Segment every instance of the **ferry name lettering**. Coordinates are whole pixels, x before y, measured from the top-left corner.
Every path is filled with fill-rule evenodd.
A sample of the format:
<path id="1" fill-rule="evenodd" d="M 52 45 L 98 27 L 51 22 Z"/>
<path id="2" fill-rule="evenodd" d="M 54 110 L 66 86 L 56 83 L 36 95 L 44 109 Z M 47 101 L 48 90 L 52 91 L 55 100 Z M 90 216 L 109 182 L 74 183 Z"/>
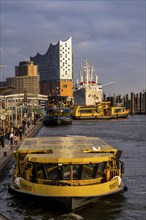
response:
<path id="1" fill-rule="evenodd" d="M 116 187 L 117 185 L 118 187 L 118 182 L 116 182 L 114 183 L 109 185 L 109 188 L 112 189 Z"/>
<path id="2" fill-rule="evenodd" d="M 32 191 L 32 186 L 27 185 L 23 183 L 21 183 L 22 188 L 26 189 L 24 190 Z"/>

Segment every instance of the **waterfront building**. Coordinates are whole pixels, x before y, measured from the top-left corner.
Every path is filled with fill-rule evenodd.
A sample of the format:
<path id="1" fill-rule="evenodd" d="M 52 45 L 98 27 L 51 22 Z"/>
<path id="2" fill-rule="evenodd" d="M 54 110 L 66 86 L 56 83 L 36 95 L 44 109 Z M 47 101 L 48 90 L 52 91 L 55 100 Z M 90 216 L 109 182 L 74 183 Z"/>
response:
<path id="1" fill-rule="evenodd" d="M 16 78 L 18 76 L 34 76 L 38 75 L 38 66 L 33 64 L 35 63 L 31 61 L 21 61 L 23 62 L 19 62 L 19 66 L 15 66 L 15 74 Z"/>
<path id="2" fill-rule="evenodd" d="M 0 94 L 0 128 L 3 127 L 3 128 L 11 123 L 17 125 L 22 123 L 23 119 L 26 120 L 29 118 L 32 120 L 34 119 L 34 115 L 37 114 L 43 114 L 44 112 L 45 105 L 43 106 L 41 105 L 42 101 L 44 104 L 47 100 L 49 98 L 45 95 L 29 93 L 25 94 L 26 93 L 19 94 L 1 95 L 1 92 Z"/>
<path id="3" fill-rule="evenodd" d="M 15 87 L 15 90 L 12 91 L 11 94 L 15 94 L 14 93 L 18 94 L 25 93 L 23 92 L 27 91 L 27 93 L 39 94 L 40 92 L 39 82 L 40 80 L 38 70 L 37 64 L 36 66 L 32 61 L 24 61 L 19 63 L 19 66 L 16 66 L 15 69 L 15 77 L 10 77 L 5 80 L 7 80 L 7 84 Z"/>
<path id="4" fill-rule="evenodd" d="M 9 86 L 9 89 L 7 93 L 3 95 L 0 96 L 0 101 L 1 99 L 0 106 L 0 124 L 3 128 L 9 124 L 12 123 L 16 125 L 21 123 L 23 119 L 31 118 L 32 120 L 34 119 L 34 115 L 38 113 L 40 114 L 43 110 L 43 108 L 41 112 L 41 101 L 47 102 L 47 96 L 46 96 L 39 94 L 40 92 L 39 78 L 38 67 L 31 61 L 24 61 L 19 63 L 19 65 L 15 67 L 15 77 L 10 77 L 6 79 L 6 83 L 3 84 Z"/>
<path id="5" fill-rule="evenodd" d="M 59 41 L 55 44 L 51 43 L 47 51 L 43 56 L 39 53 L 37 53 L 35 57 L 30 57 L 30 60 L 34 62 L 34 64 L 38 65 L 38 68 L 40 76 L 40 90 L 41 94 L 49 95 L 54 96 L 67 96 L 72 98 L 73 96 L 73 67 L 72 46 L 72 39 L 71 37 L 65 41 Z"/>

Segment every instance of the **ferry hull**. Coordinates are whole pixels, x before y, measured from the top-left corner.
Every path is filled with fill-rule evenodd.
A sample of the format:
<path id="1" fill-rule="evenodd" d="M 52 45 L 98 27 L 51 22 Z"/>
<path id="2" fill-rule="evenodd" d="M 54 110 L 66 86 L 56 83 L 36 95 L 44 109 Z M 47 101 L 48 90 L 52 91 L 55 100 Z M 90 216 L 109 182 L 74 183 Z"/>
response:
<path id="1" fill-rule="evenodd" d="M 61 118 L 55 117 L 53 118 L 48 118 L 43 120 L 43 125 L 47 126 L 52 125 L 68 125 L 72 124 L 72 122 L 71 118 Z"/>
<path id="2" fill-rule="evenodd" d="M 101 116 L 97 115 L 99 116 L 93 115 L 89 116 L 72 116 L 73 119 L 84 119 L 82 120 L 87 119 L 94 119 L 103 120 L 118 119 L 123 119 L 128 118 L 128 115 L 110 115 L 108 116 L 102 115 Z"/>
<path id="3" fill-rule="evenodd" d="M 34 201 L 38 200 L 41 205 L 41 201 L 43 201 L 42 205 L 43 204 L 44 204 L 50 207 L 50 206 L 53 207 L 54 205 L 64 209 L 65 210 L 69 211 L 84 207 L 85 206 L 97 201 L 98 201 L 99 198 L 104 197 L 120 194 L 127 190 L 127 188 L 123 183 L 118 189 L 114 191 L 109 193 L 105 193 L 100 195 L 94 196 L 81 197 L 81 196 L 72 197 L 68 196 L 64 196 L 60 197 L 56 196 L 49 196 L 33 194 L 17 189 L 12 185 L 10 185 L 8 189 L 10 194 L 11 192 L 13 195 L 21 197 L 21 198 L 30 199 Z"/>
<path id="4" fill-rule="evenodd" d="M 116 107 L 117 106 L 112 107 L 110 102 L 101 102 L 96 105 L 86 106 L 80 106 L 82 105 L 75 106 L 72 112 L 72 118 L 75 119 L 104 119 L 102 120 L 111 119 L 118 119 L 127 118 L 129 114 L 129 110 L 122 106 Z"/>

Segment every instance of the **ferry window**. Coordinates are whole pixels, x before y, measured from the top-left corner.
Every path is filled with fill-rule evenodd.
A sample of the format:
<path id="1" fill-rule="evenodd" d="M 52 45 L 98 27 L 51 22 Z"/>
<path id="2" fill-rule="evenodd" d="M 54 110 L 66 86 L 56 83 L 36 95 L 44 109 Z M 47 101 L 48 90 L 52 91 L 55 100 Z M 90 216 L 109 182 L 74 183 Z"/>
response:
<path id="1" fill-rule="evenodd" d="M 63 113 L 63 116 L 69 116 L 70 114 L 69 110 L 67 113 L 67 111 Z"/>
<path id="2" fill-rule="evenodd" d="M 83 164 L 82 170 L 82 174 L 81 179 L 92 179 L 93 177 L 93 171 L 94 165 L 92 164 L 85 164 L 84 166 Z"/>
<path id="3" fill-rule="evenodd" d="M 63 179 L 68 180 L 70 179 L 70 165 L 63 165 L 63 170 L 62 168 L 63 172 Z"/>
<path id="4" fill-rule="evenodd" d="M 35 167 L 37 177 L 44 179 L 46 179 L 45 171 L 44 168 L 43 164 L 37 164 L 36 162 Z"/>
<path id="5" fill-rule="evenodd" d="M 24 173 L 25 171 L 26 173 L 27 168 L 28 170 L 27 163 L 26 162 L 22 162 L 20 165 L 20 170 L 22 177 Z M 24 177 L 23 176 L 23 178 L 24 178 Z"/>
<path id="6" fill-rule="evenodd" d="M 98 171 L 98 164 L 95 164 L 94 166 L 93 173 L 92 177 L 95 178 L 99 177 L 98 176 L 97 169 Z"/>
<path id="7" fill-rule="evenodd" d="M 47 115 L 51 117 L 53 116 L 53 113 L 51 112 Z"/>
<path id="8" fill-rule="evenodd" d="M 114 113 L 118 113 L 122 111 L 122 109 L 116 109 L 115 108 Z"/>
<path id="9" fill-rule="evenodd" d="M 59 110 L 59 111 L 56 112 L 55 116 L 62 116 L 63 114 L 63 112 Z"/>
<path id="10" fill-rule="evenodd" d="M 82 165 L 73 165 L 73 179 L 77 180 L 75 179 L 81 179 L 81 177 Z"/>
<path id="11" fill-rule="evenodd" d="M 83 114 L 92 113 L 92 110 L 79 110 L 79 113 Z"/>
<path id="12" fill-rule="evenodd" d="M 98 164 L 97 174 L 98 176 L 102 176 L 103 172 L 105 168 L 105 162 L 101 163 Z"/>
<path id="13" fill-rule="evenodd" d="M 33 174 L 34 176 L 34 168 L 32 163 L 26 162 L 22 162 L 20 165 L 20 172 L 23 178 L 28 180 L 28 179 L 32 177 Z"/>
<path id="14" fill-rule="evenodd" d="M 53 116 L 58 116 L 59 112 L 55 112 L 57 111 L 53 112 Z"/>
<path id="15" fill-rule="evenodd" d="M 58 165 L 59 164 L 46 164 L 45 167 L 47 174 L 47 178 L 50 180 L 55 180 L 58 179 L 56 180 L 62 179 L 62 173 L 61 175 L 62 170 L 61 169 Z"/>
<path id="16" fill-rule="evenodd" d="M 97 164 L 88 164 L 82 165 L 82 169 L 81 167 L 79 173 L 79 177 L 80 175 L 79 179 L 89 179 L 101 177 L 105 168 L 105 163 L 101 163 Z"/>

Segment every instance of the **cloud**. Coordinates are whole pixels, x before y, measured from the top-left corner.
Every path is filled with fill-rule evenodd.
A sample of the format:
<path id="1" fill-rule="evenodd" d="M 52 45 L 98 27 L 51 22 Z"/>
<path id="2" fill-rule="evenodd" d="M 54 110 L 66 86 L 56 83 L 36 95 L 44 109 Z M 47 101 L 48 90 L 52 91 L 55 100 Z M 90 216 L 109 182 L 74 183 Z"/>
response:
<path id="1" fill-rule="evenodd" d="M 99 75 L 99 78 L 102 83 L 106 83 L 115 80 L 120 84 L 114 84 L 115 92 L 119 92 L 124 93 L 132 91 L 141 91 L 145 86 L 144 81 L 145 63 L 144 59 L 145 55 L 145 1 L 141 0 L 133 1 L 76 1 L 45 1 L 37 0 L 33 1 L 29 0 L 11 1 L 6 0 L 1 2 L 1 43 L 0 47 L 2 47 L 1 54 L 1 61 L 8 66 L 5 68 L 6 76 L 10 76 L 14 75 L 14 66 L 19 64 L 19 62 L 27 59 L 31 56 L 35 56 L 37 52 L 44 54 L 47 50 L 50 44 L 60 40 L 64 41 L 72 35 L 73 43 L 74 69 L 74 76 L 78 75 L 81 62 L 85 59 L 92 60 L 95 66 L 96 71 Z M 131 81 L 128 86 L 127 80 Z"/>

